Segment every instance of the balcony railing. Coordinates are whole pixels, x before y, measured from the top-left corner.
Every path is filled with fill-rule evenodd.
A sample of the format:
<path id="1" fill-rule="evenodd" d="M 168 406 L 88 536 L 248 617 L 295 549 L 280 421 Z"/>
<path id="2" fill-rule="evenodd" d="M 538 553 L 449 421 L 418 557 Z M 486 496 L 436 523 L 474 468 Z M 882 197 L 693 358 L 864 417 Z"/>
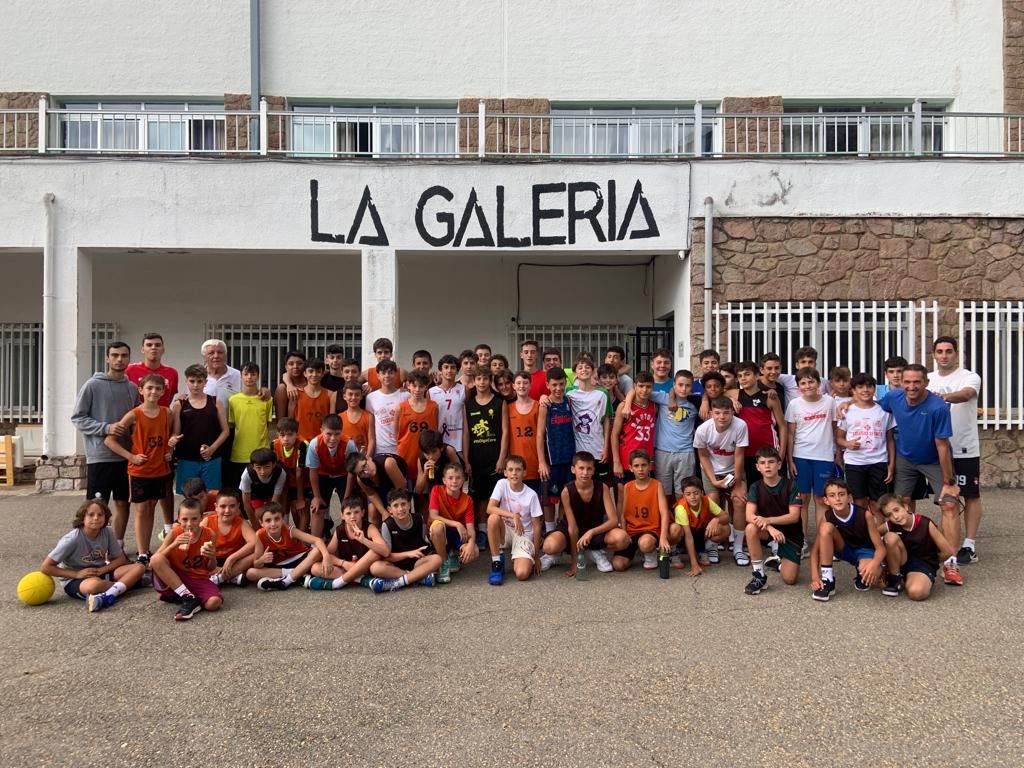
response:
<path id="1" fill-rule="evenodd" d="M 278 156 L 323 158 L 568 159 L 622 159 L 763 156 L 801 158 L 824 157 L 938 157 L 979 156 L 1015 157 L 1024 155 L 1024 114 L 924 111 L 919 102 L 906 111 L 850 112 L 720 113 L 699 107 L 681 112 L 618 114 L 512 114 L 487 112 L 482 101 L 477 112 L 372 113 L 365 111 L 271 111 L 263 100 L 258 111 L 92 110 L 53 109 L 42 98 L 37 109 L 0 109 L 0 154 L 85 155 L 95 154 L 146 155 Z"/>

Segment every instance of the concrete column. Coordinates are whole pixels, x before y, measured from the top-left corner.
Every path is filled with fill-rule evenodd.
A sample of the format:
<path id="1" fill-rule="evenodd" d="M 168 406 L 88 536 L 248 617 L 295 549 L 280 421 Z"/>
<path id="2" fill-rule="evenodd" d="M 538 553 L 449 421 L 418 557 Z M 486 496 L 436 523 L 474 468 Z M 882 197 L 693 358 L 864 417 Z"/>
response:
<path id="1" fill-rule="evenodd" d="M 399 359 L 396 336 L 398 316 L 397 300 L 398 296 L 398 279 L 397 256 L 394 249 L 362 249 L 361 255 L 362 335 L 362 364 L 364 368 L 373 364 L 375 359 L 372 348 L 374 340 L 381 337 L 389 338 L 396 342 L 395 360 Z"/>

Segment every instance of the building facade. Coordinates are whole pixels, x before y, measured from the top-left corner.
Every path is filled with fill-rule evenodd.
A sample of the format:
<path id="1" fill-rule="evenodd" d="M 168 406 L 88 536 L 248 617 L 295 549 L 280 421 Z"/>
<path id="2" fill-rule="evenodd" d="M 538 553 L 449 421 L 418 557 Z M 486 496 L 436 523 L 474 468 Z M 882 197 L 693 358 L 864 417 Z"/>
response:
<path id="1" fill-rule="evenodd" d="M 681 368 L 708 345 L 735 361 L 813 343 L 823 362 L 876 373 L 889 353 L 928 363 L 931 339 L 943 332 L 959 338 L 967 365 L 982 375 L 983 481 L 1019 486 L 1024 402 L 1024 209 L 1019 192 L 1024 181 L 1024 3 L 1009 0 L 869 2 L 850 7 L 801 1 L 755 11 L 741 3 L 480 2 L 276 3 L 241 0 L 149 6 L 103 0 L 90 4 L 5 2 L 8 37 L 0 83 L 0 423 L 37 432 L 48 456 L 75 456 L 80 446 L 69 419 L 77 387 L 100 364 L 96 350 L 116 335 L 137 347 L 144 331 L 160 330 L 175 368 L 197 361 L 204 337 L 226 338 L 234 364 L 253 356 L 275 381 L 284 349 L 342 343 L 366 361 L 373 338 L 391 336 L 402 365 L 421 347 L 439 356 L 484 341 L 513 359 L 520 339 L 534 337 L 572 353 L 619 342 L 641 366 L 655 347 L 669 346 Z M 76 481 L 74 465 L 49 482 Z"/>

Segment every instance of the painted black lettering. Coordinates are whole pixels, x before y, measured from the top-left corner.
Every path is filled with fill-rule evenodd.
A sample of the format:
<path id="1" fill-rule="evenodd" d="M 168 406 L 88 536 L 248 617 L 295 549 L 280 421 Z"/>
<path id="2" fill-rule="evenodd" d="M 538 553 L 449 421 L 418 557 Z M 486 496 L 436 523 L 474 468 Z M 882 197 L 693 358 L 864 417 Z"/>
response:
<path id="1" fill-rule="evenodd" d="M 355 243 L 364 216 L 368 211 L 377 234 L 367 236 L 361 236 L 358 240 L 359 244 L 371 246 L 386 246 L 390 244 L 371 194 L 367 184 L 364 190 L 347 238 L 349 243 Z"/>
<path id="2" fill-rule="evenodd" d="M 505 187 L 502 185 L 496 185 L 497 217 L 496 227 L 497 235 L 497 244 L 499 248 L 522 248 L 529 247 L 532 241 L 530 237 L 506 237 L 505 232 Z"/>
<path id="3" fill-rule="evenodd" d="M 608 241 L 615 241 L 617 228 L 616 225 L 616 182 L 610 179 L 607 186 L 608 214 L 608 220 L 607 233 Z"/>
<path id="4" fill-rule="evenodd" d="M 641 181 L 637 179 L 618 234 L 618 240 L 623 240 L 630 226 L 638 202 L 648 227 L 642 230 L 634 230 L 629 232 L 629 239 L 644 239 L 660 237 L 660 232 L 652 211 L 643 192 Z"/>
<path id="5" fill-rule="evenodd" d="M 475 214 L 481 233 L 480 237 L 472 237 L 465 241 L 465 247 L 494 247 L 494 242 L 489 225 L 483 210 L 478 202 L 478 197 L 474 186 L 470 192 L 459 227 L 455 237 L 453 245 L 457 247 L 463 246 L 463 240 L 472 215 Z"/>
<path id="6" fill-rule="evenodd" d="M 310 214 L 311 240 L 315 242 L 322 242 L 345 243 L 345 237 L 341 234 L 337 234 L 323 233 L 319 231 L 318 190 L 318 181 L 314 179 L 310 179 Z"/>
<path id="7" fill-rule="evenodd" d="M 541 236 L 540 231 L 541 221 L 545 219 L 556 219 L 565 217 L 565 211 L 561 208 L 541 208 L 541 195 L 565 192 L 567 185 L 563 182 L 545 184 L 537 184 L 532 186 L 533 218 L 533 242 L 535 246 L 554 245 L 564 245 L 566 241 L 566 236 Z"/>
<path id="8" fill-rule="evenodd" d="M 434 247 L 443 247 L 452 242 L 454 235 L 454 216 L 451 212 L 441 211 L 436 214 L 437 221 L 445 226 L 445 234 L 440 237 L 434 236 L 427 231 L 424 222 L 424 212 L 426 204 L 432 197 L 440 197 L 450 203 L 455 195 L 445 187 L 438 185 L 427 188 L 420 196 L 415 213 L 415 224 L 418 232 L 423 241 Z"/>
<path id="9" fill-rule="evenodd" d="M 607 242 L 597 217 L 604 205 L 604 199 L 599 185 L 594 182 L 573 182 L 568 185 L 568 244 L 576 244 L 576 223 L 584 219 L 589 220 L 598 242 Z M 594 204 L 588 209 L 580 211 L 576 206 L 576 195 L 581 192 L 592 193 L 595 198 Z"/>

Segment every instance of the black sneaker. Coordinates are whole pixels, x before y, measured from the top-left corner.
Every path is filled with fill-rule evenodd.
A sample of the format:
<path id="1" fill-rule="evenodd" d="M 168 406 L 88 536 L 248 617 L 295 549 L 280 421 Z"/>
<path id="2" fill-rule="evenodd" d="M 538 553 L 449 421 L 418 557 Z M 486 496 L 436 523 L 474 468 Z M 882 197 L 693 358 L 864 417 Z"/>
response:
<path id="1" fill-rule="evenodd" d="M 883 595 L 893 597 L 897 597 L 903 592 L 903 581 L 901 576 L 897 575 L 891 575 L 887 577 L 885 586 L 881 590 Z"/>
<path id="2" fill-rule="evenodd" d="M 855 576 L 854 585 L 856 590 L 861 592 L 870 590 L 870 588 L 862 579 L 859 573 Z"/>
<path id="3" fill-rule="evenodd" d="M 978 562 L 978 558 L 974 549 L 969 547 L 961 547 L 958 552 L 956 558 L 959 566 Z"/>
<path id="4" fill-rule="evenodd" d="M 757 595 L 763 590 L 767 589 L 767 575 L 754 572 L 750 581 L 745 588 L 745 594 L 750 595 Z"/>
<path id="5" fill-rule="evenodd" d="M 262 591 L 280 591 L 289 589 L 290 584 L 285 583 L 284 578 L 273 578 L 265 577 L 258 580 L 257 584 L 257 588 Z"/>
<path id="6" fill-rule="evenodd" d="M 193 595 L 187 595 L 182 599 L 182 603 L 175 615 L 175 620 L 180 621 L 189 620 L 197 613 L 202 610 L 202 606 L 200 600 Z"/>
<path id="7" fill-rule="evenodd" d="M 832 580 L 822 580 L 822 587 L 814 591 L 812 594 L 813 599 L 818 601 L 827 602 L 836 591 L 835 582 Z"/>
<path id="8" fill-rule="evenodd" d="M 769 569 L 779 573 L 781 564 L 781 558 L 780 556 L 772 554 L 765 558 L 764 563 L 765 569 Z"/>

